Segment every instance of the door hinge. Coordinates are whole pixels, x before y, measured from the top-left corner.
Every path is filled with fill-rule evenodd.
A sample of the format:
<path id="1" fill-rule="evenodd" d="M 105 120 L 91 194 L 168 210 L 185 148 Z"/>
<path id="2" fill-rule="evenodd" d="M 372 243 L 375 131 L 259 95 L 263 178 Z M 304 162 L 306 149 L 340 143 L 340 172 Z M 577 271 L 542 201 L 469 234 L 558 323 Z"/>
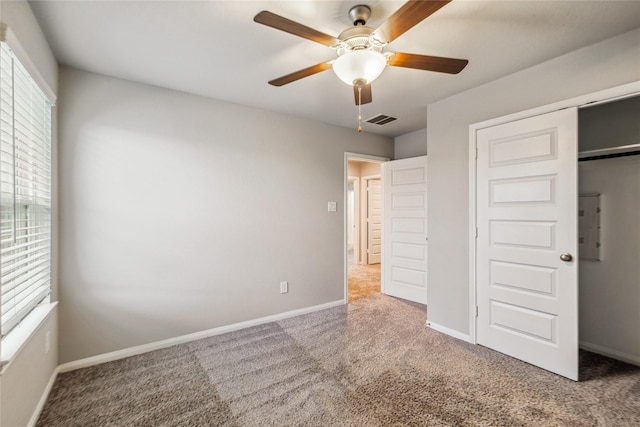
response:
<path id="1" fill-rule="evenodd" d="M 475 238 L 478 238 L 478 227 L 475 227 Z"/>
<path id="2" fill-rule="evenodd" d="M 476 306 L 475 309 L 475 317 L 478 317 L 478 306 Z"/>
<path id="3" fill-rule="evenodd" d="M 475 158 L 477 161 L 478 157 L 478 149 L 476 146 L 475 151 Z"/>

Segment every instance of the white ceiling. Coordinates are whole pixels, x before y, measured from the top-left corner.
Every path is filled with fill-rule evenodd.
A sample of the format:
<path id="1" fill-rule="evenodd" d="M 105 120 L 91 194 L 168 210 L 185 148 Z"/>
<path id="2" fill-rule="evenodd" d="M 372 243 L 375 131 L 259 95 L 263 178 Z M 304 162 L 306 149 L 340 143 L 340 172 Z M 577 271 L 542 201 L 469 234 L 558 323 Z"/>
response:
<path id="1" fill-rule="evenodd" d="M 59 62 L 79 69 L 256 107 L 297 115 L 355 129 L 357 112 L 351 87 L 345 85 L 329 70 L 281 87 L 269 86 L 266 81 L 336 57 L 333 49 L 253 22 L 253 18 L 260 10 L 268 10 L 331 35 L 337 35 L 351 25 L 347 13 L 351 6 L 364 3 L 372 7 L 372 16 L 368 24 L 375 28 L 405 2 L 401 1 L 360 0 L 340 1 L 182 1 L 29 1 Z M 458 76 L 389 66 L 372 85 L 373 102 L 363 106 L 363 119 L 381 113 L 397 117 L 398 121 L 382 126 L 365 124 L 364 131 L 395 136 L 426 127 L 426 106 L 435 101 L 640 26 L 640 1 L 486 1 L 455 0 L 390 44 L 385 50 L 469 59 L 469 64 Z"/>

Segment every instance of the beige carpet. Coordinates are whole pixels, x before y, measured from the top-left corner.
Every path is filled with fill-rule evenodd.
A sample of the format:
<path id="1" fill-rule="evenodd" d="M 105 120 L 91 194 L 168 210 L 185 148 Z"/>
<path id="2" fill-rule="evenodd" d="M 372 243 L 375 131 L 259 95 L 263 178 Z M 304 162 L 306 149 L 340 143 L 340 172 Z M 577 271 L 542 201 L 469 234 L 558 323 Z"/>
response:
<path id="1" fill-rule="evenodd" d="M 350 264 L 348 267 L 348 301 L 352 302 L 358 299 L 363 298 L 374 293 L 380 292 L 381 275 L 381 264 L 364 265 L 354 264 Z"/>
<path id="2" fill-rule="evenodd" d="M 479 346 L 474 346 L 425 328 L 426 307 L 377 293 L 348 305 L 250 328 L 60 375 L 38 422 L 39 426 L 421 426 L 640 426 L 640 368 L 588 353 L 581 353 L 581 382 L 577 383 Z"/>

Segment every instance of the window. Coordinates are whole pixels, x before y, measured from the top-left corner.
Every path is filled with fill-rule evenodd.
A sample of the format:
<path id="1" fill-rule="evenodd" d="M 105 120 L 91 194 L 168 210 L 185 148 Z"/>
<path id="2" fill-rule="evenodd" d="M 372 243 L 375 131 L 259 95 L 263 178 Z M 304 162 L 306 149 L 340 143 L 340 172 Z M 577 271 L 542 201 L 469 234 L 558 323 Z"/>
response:
<path id="1" fill-rule="evenodd" d="M 34 308 L 49 297 L 51 283 L 51 103 L 6 43 L 2 42 L 0 46 L 0 231 L 0 330 L 3 338 Z"/>

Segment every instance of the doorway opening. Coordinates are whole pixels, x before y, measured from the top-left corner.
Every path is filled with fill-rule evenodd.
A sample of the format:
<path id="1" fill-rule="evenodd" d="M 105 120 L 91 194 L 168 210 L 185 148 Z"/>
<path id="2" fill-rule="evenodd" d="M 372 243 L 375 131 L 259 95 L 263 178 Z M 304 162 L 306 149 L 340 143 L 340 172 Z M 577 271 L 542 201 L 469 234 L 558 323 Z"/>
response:
<path id="1" fill-rule="evenodd" d="M 361 299 L 381 291 L 381 243 L 382 221 L 382 187 L 381 164 L 388 159 L 351 154 L 347 154 L 346 161 L 345 204 L 346 208 L 345 231 L 346 243 L 345 247 L 346 287 L 345 297 L 348 303 Z"/>
<path id="2" fill-rule="evenodd" d="M 637 332 L 640 321 L 640 268 L 637 261 L 640 256 L 640 222 L 638 215 L 640 202 L 640 95 L 580 108 L 578 114 L 578 194 L 579 304 L 579 348 L 640 366 L 640 337 Z"/>

